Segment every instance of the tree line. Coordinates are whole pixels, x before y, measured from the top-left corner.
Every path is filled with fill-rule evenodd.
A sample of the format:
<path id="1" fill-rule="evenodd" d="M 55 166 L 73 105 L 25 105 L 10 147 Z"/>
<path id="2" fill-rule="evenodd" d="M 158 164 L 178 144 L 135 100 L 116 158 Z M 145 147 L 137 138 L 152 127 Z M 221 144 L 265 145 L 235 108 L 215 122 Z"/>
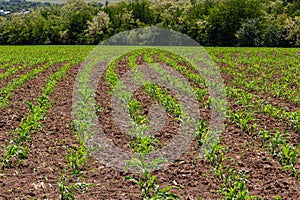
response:
<path id="1" fill-rule="evenodd" d="M 111 2 L 104 5 L 97 3 L 87 3 L 83 0 L 68 0 L 65 4 L 61 5 L 52 4 L 46 7 L 40 7 L 32 10 L 27 14 L 13 14 L 6 16 L 0 16 L 0 45 L 63 44 L 96 44 L 116 34 L 124 31 L 142 27 L 156 26 L 171 29 L 186 34 L 204 46 L 249 46 L 294 47 L 300 46 L 300 0 L 192 0 L 188 1 L 160 0 L 142 0 Z"/>

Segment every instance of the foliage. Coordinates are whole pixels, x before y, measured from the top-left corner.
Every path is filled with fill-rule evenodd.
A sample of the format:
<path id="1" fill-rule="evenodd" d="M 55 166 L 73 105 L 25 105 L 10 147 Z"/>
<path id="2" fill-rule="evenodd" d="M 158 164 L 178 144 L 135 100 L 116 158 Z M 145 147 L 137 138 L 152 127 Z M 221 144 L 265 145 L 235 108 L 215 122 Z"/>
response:
<path id="1" fill-rule="evenodd" d="M 90 37 L 90 43 L 96 44 L 100 42 L 104 37 L 104 33 L 105 35 L 108 30 L 109 22 L 109 17 L 105 12 L 101 11 L 99 11 L 96 16 L 93 17 L 93 20 L 88 22 L 88 26 L 87 30 L 85 30 L 88 37 L 89 39 Z"/>
<path id="2" fill-rule="evenodd" d="M 72 183 L 68 185 L 67 186 L 67 182 L 74 177 L 71 176 L 67 177 L 65 177 L 64 171 L 60 177 L 58 184 L 60 195 L 60 200 L 75 200 L 75 197 L 74 192 L 84 193 L 88 188 L 89 187 L 93 186 L 93 184 L 89 184 L 84 182 L 80 182 L 80 179 L 78 178 Z"/>
<path id="3" fill-rule="evenodd" d="M 293 44 L 295 44 L 295 46 L 300 46 L 300 16 L 296 16 L 295 18 L 290 18 L 286 20 L 287 32 L 287 39 Z"/>
<path id="4" fill-rule="evenodd" d="M 299 95 L 299 49 L 257 48 L 230 48 L 206 48 L 215 61 L 221 64 L 220 72 L 229 77 L 226 81 L 227 97 L 230 101 L 226 125 L 235 124 L 234 130 L 245 136 L 258 150 L 277 162 L 290 178 L 299 179 L 299 150 L 300 145 L 297 140 L 300 129 L 300 111 L 288 105 L 299 105 L 300 100 Z M 64 78 L 68 70 L 73 66 L 81 62 L 85 56 L 92 48 L 83 46 L 75 47 L 70 46 L 50 48 L 45 46 L 31 47 L 15 46 L 1 48 L 0 69 L 6 69 L 0 75 L 0 81 L 15 74 L 20 70 L 31 68 L 28 72 L 14 78 L 11 83 L 4 86 L 0 89 L 1 101 L 0 107 L 4 108 L 10 104 L 9 97 L 26 82 L 37 76 L 49 67 L 59 64 L 59 69 L 47 78 L 45 86 L 41 88 L 42 94 L 32 102 L 26 101 L 29 109 L 29 114 L 22 119 L 18 128 L 11 132 L 12 138 L 4 149 L 4 155 L 1 161 L 2 167 L 13 167 L 14 161 L 21 161 L 26 158 L 30 152 L 31 142 L 31 135 L 43 127 L 43 122 L 51 105 L 50 96 L 59 81 Z M 162 146 L 161 142 L 153 136 L 145 134 L 149 121 L 148 116 L 144 115 L 143 105 L 123 90 L 120 95 L 130 116 L 130 122 L 135 125 L 132 131 L 132 136 L 129 145 L 138 157 L 128 161 L 128 168 L 139 169 L 139 173 L 126 177 L 126 179 L 136 184 L 140 188 L 143 199 L 179 199 L 177 195 L 173 193 L 174 186 L 160 187 L 159 178 L 151 172 L 165 160 L 156 159 L 150 162 L 145 159 L 146 155 L 153 152 Z M 96 103 L 91 90 L 87 85 L 95 63 L 91 61 L 78 79 L 79 95 L 84 109 L 77 111 L 81 117 L 77 119 L 88 118 L 88 120 L 74 120 L 73 124 L 76 129 L 74 133 L 81 144 L 66 153 L 66 168 L 68 176 L 62 175 L 58 182 L 58 187 L 62 199 L 74 199 L 77 192 L 83 192 L 91 185 L 83 182 L 80 176 L 84 175 L 84 171 L 89 159 L 89 150 L 83 145 L 92 133 L 88 131 L 92 124 L 88 121 L 95 111 L 95 107 L 90 107 L 90 103 Z M 142 58 L 148 63 L 161 62 L 176 70 L 188 79 L 199 103 L 200 108 L 211 109 L 211 104 L 205 82 L 199 74 L 194 73 L 194 69 L 185 59 L 166 51 L 160 51 L 156 49 L 135 50 L 112 61 L 104 75 L 112 90 L 119 85 L 119 78 L 114 69 L 120 58 L 128 59 L 128 66 L 134 73 L 138 66 L 136 60 Z M 226 146 L 221 140 L 212 144 L 211 148 L 205 150 L 205 157 L 211 165 L 212 171 L 220 183 L 219 192 L 223 199 L 258 199 L 259 197 L 251 196 L 248 186 L 248 177 L 238 170 L 239 163 L 229 156 L 231 148 Z M 171 95 L 169 90 L 156 84 L 147 83 L 142 87 L 152 98 L 163 106 L 171 117 L 180 119 L 183 110 L 177 101 L 176 95 Z M 206 119 L 200 119 L 195 136 L 195 141 L 198 147 L 202 146 L 204 141 L 209 138 L 209 125 Z M 265 122 L 266 118 L 275 122 L 281 127 L 277 129 L 272 126 L 268 126 Z M 117 51 L 119 47 L 103 47 L 110 51 Z M 12 56 L 13 52 L 18 52 L 18 57 Z M 185 88 L 187 87 L 180 82 L 175 82 Z M 242 154 L 241 158 L 235 157 L 241 161 L 245 158 Z M 136 79 L 143 79 L 143 76 L 137 76 Z M 282 199 L 279 195 L 273 199 Z M 189 47 L 182 50 L 189 51 Z M 165 81 L 170 80 L 162 76 Z M 259 158 L 265 159 L 264 155 Z"/>
<path id="5" fill-rule="evenodd" d="M 240 46 L 260 46 L 260 39 L 259 37 L 260 33 L 258 25 L 258 18 L 254 19 L 246 19 L 243 23 L 238 31 L 237 30 L 236 36 L 238 40 L 237 44 Z"/>
<path id="6" fill-rule="evenodd" d="M 68 0 L 64 5 L 47 4 L 43 7 L 33 6 L 29 13 L 23 14 L 10 14 L 6 16 L 0 16 L 0 44 L 96 44 L 120 32 L 142 27 L 155 26 L 171 29 L 186 34 L 197 41 L 202 45 L 225 46 L 299 46 L 299 10 L 300 2 L 296 1 L 287 2 L 282 0 L 273 1 L 273 0 L 260 1 L 256 0 L 246 0 L 242 1 L 236 0 L 212 1 L 214 0 L 196 1 L 173 1 L 169 0 L 157 1 L 152 1 L 148 0 L 112 2 L 105 6 L 100 3 L 86 3 L 82 0 Z M 17 12 L 16 4 L 12 11 Z M 23 8 L 21 4 L 19 9 Z"/>

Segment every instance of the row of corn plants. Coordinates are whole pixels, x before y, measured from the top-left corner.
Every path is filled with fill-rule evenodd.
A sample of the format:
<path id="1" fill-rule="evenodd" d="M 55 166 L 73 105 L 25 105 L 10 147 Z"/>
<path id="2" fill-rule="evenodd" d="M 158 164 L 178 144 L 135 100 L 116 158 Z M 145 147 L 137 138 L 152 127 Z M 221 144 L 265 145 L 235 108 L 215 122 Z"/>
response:
<path id="1" fill-rule="evenodd" d="M 10 105 L 10 103 L 9 99 L 13 94 L 15 90 L 23 85 L 23 84 L 36 76 L 47 69 L 48 68 L 53 66 L 53 63 L 48 63 L 46 64 L 41 66 L 41 67 L 34 69 L 23 75 L 19 77 L 12 80 L 11 84 L 8 85 L 0 89 L 0 96 L 1 94 L 0 101 L 0 108 L 4 108 Z"/>
<path id="2" fill-rule="evenodd" d="M 214 163 L 216 159 L 220 161 L 233 160 L 225 156 L 224 149 L 228 149 L 218 144 L 220 143 L 215 143 L 212 149 L 206 153 L 206 156 L 210 161 L 215 169 L 216 174 L 221 180 L 224 179 L 224 182 L 220 191 L 225 199 L 231 199 L 235 197 L 242 199 L 255 199 L 260 198 L 255 196 L 251 196 L 246 188 L 247 177 L 240 173 L 229 165 L 224 171 L 222 165 Z M 272 141 L 276 141 L 275 137 L 278 137 L 278 133 L 271 137 L 267 139 L 270 139 L 270 143 L 268 146 L 275 148 L 278 155 L 282 155 L 278 159 L 283 166 L 283 170 L 291 170 L 296 177 L 298 177 L 298 173 L 295 167 L 296 162 L 297 164 L 297 158 L 298 154 L 297 149 L 299 147 L 295 147 L 284 140 L 280 141 L 281 146 L 272 145 Z M 229 109 L 229 117 L 232 121 L 238 125 L 240 129 L 249 133 L 256 131 L 258 126 L 255 122 L 257 121 L 251 112 L 245 110 L 233 112 Z M 204 120 L 199 124 L 199 128 L 197 140 L 197 144 L 200 145 L 202 144 L 201 139 L 205 138 L 205 134 L 208 128 L 205 124 Z M 249 93 L 245 93 L 243 98 L 240 99 L 242 104 L 247 104 L 248 107 L 252 101 L 253 95 Z M 172 61 L 167 57 L 160 54 L 159 58 L 170 65 L 174 66 L 178 65 L 176 62 Z M 214 154 L 219 154 L 221 158 L 217 158 L 219 157 Z M 189 74 L 186 71 L 185 74 Z M 240 92 L 239 95 L 240 98 Z"/>
<path id="3" fill-rule="evenodd" d="M 299 110 L 292 112 L 281 106 L 275 106 L 267 99 L 262 99 L 258 97 L 254 94 L 248 93 L 244 90 L 230 87 L 226 87 L 228 96 L 238 104 L 249 108 L 257 113 L 267 114 L 270 117 L 274 117 L 272 118 L 278 119 L 282 122 L 284 122 L 299 133 L 300 129 L 300 112 Z"/>
<path id="4" fill-rule="evenodd" d="M 299 68 L 297 64 L 300 56 L 296 54 L 295 49 L 289 49 L 289 55 L 281 49 L 270 49 L 265 51 L 264 55 L 260 56 L 261 49 L 253 49 L 246 51 L 244 49 L 243 53 L 238 52 L 240 49 L 231 49 L 233 50 L 224 51 L 221 57 L 217 57 L 215 53 L 212 53 L 215 55 L 214 60 L 225 65 L 220 69 L 226 74 L 230 75 L 235 78 L 231 83 L 237 87 L 246 89 L 251 92 L 254 91 L 257 93 L 270 95 L 276 98 L 287 100 L 294 103 L 299 103 L 300 99 L 299 92 Z"/>
<path id="5" fill-rule="evenodd" d="M 30 66 L 38 65 L 38 67 L 33 69 L 25 74 L 23 74 L 18 77 L 14 78 L 11 82 L 0 89 L 0 109 L 7 107 L 10 103 L 9 99 L 13 94 L 15 90 L 19 88 L 25 83 L 33 78 L 37 76 L 48 68 L 61 63 L 67 63 L 70 61 L 75 60 L 79 57 L 82 58 L 86 53 L 86 49 L 91 48 L 83 47 L 81 49 L 73 47 L 67 47 L 69 48 L 63 47 L 51 48 L 44 46 L 40 46 L 35 48 L 29 47 L 23 46 L 25 47 L 3 47 L 5 49 L 13 51 L 17 51 L 20 56 L 16 59 L 16 61 L 12 58 L 13 62 L 17 62 L 21 69 L 23 68 L 27 68 Z M 0 75 L 0 77 L 7 77 L 12 75 L 17 72 L 16 69 L 10 68 L 5 73 Z M 4 59 L 4 61 L 7 65 L 8 60 Z M 12 57 L 8 56 L 8 59 Z M 25 52 L 23 54 L 21 52 Z"/>
<path id="6" fill-rule="evenodd" d="M 91 76 L 95 67 L 99 63 L 101 59 L 107 59 L 107 55 L 91 55 L 96 57 L 99 59 L 95 59 L 95 57 L 91 57 L 87 63 L 83 63 L 75 84 L 73 94 L 79 100 L 73 103 L 73 112 L 74 118 L 71 123 L 73 129 L 72 131 L 77 138 L 79 145 L 74 149 L 68 150 L 66 157 L 68 165 L 64 168 L 60 177 L 58 181 L 58 186 L 60 193 L 60 200 L 72 200 L 76 199 L 76 194 L 83 194 L 94 184 L 85 182 L 85 175 L 84 171 L 88 165 L 88 160 L 90 160 L 92 151 L 91 147 L 87 146 L 87 141 L 96 133 L 92 130 L 94 126 L 92 122 L 96 117 L 97 107 L 97 103 L 94 97 L 95 90 L 93 89 L 97 86 L 92 86 L 90 81 L 92 78 Z"/>
<path id="7" fill-rule="evenodd" d="M 230 165 L 225 170 L 223 166 L 224 163 L 227 159 L 232 161 L 233 159 L 224 156 L 224 151 L 225 147 L 220 146 L 219 143 L 215 143 L 210 151 L 206 151 L 205 158 L 208 159 L 214 168 L 214 173 L 215 171 L 216 176 L 222 180 L 221 189 L 218 191 L 222 193 L 222 198 L 227 199 L 254 199 L 259 197 L 251 196 L 246 186 L 247 177 L 240 172 L 239 172 Z M 160 61 L 165 63 L 178 70 L 185 75 L 191 75 L 188 77 L 196 77 L 196 83 L 199 84 L 199 83 L 205 86 L 205 82 L 197 75 L 192 76 L 186 68 L 183 70 L 181 69 L 185 66 L 180 66 L 177 59 L 174 63 L 174 59 L 168 59 L 169 53 L 167 52 L 160 52 L 159 57 Z M 207 132 L 208 128 L 206 124 L 205 120 L 200 120 L 198 127 L 198 131 L 196 135 L 196 141 L 198 145 L 201 145 L 205 139 L 210 139 L 207 136 Z M 146 60 L 153 63 L 153 55 L 149 56 L 150 55 L 144 55 Z"/>
<path id="8" fill-rule="evenodd" d="M 42 95 L 36 98 L 36 104 L 32 102 L 25 100 L 30 109 L 28 116 L 22 119 L 19 127 L 15 129 L 12 133 L 13 137 L 9 143 L 5 148 L 4 156 L 1 162 L 3 167 L 11 167 L 11 161 L 13 158 L 19 160 L 17 159 L 23 160 L 21 159 L 27 158 L 27 156 L 30 151 L 30 145 L 31 139 L 30 135 L 36 131 L 37 131 L 43 127 L 42 123 L 46 116 L 47 112 L 51 105 L 49 98 L 49 96 L 55 88 L 57 82 L 63 78 L 67 72 L 75 63 L 69 63 L 60 68 L 57 72 L 50 76 L 48 81 L 47 81 L 46 85 L 42 90 Z"/>
<path id="9" fill-rule="evenodd" d="M 133 128 L 131 131 L 132 139 L 129 145 L 134 152 L 138 154 L 137 158 L 133 158 L 127 162 L 126 170 L 133 167 L 138 171 L 137 176 L 127 176 L 124 178 L 136 184 L 140 187 L 142 199 L 178 199 L 179 196 L 169 190 L 174 186 L 167 186 L 163 188 L 160 188 L 158 178 L 154 175 L 152 173 L 156 166 L 164 162 L 164 160 L 157 158 L 150 162 L 145 159 L 146 155 L 154 151 L 163 145 L 159 140 L 152 136 L 146 135 L 145 133 L 148 128 L 149 118 L 142 114 L 142 107 L 141 103 L 134 99 L 130 93 L 119 83 L 118 76 L 114 71 L 117 61 L 114 61 L 109 67 L 106 74 L 106 79 L 108 83 L 110 83 L 111 90 L 117 90 L 116 94 L 116 98 L 123 101 L 124 109 L 128 110 L 130 116 L 130 120 Z M 148 82 L 147 84 L 143 83 L 143 89 L 155 100 L 161 103 L 164 108 L 174 117 L 179 117 L 181 112 L 179 105 L 173 97 L 169 95 L 167 91 L 155 84 Z M 135 80 L 139 81 L 143 81 L 143 75 L 137 72 L 136 69 L 138 66 L 136 63 L 136 59 L 147 52 L 145 50 L 137 50 L 123 56 L 128 56 L 128 64 L 130 68 L 135 73 Z"/>
<path id="10" fill-rule="evenodd" d="M 282 169 L 291 171 L 295 177 L 299 177 L 299 170 L 297 166 L 297 159 L 299 155 L 299 145 L 295 146 L 290 143 L 288 133 L 262 128 L 253 114 L 261 113 L 282 121 L 295 130 L 299 132 L 299 111 L 291 112 L 284 108 L 275 106 L 260 96 L 269 95 L 280 100 L 289 102 L 297 106 L 299 102 L 299 94 L 297 88 L 299 88 L 299 67 L 294 64 L 300 58 L 292 50 L 266 50 L 263 55 L 258 55 L 259 51 L 255 49 L 247 49 L 242 54 L 239 49 L 229 49 L 216 48 L 207 50 L 215 55 L 222 55 L 219 57 L 215 56 L 215 60 L 222 64 L 221 72 L 235 78 L 228 82 L 227 95 L 239 105 L 243 105 L 246 108 L 228 112 L 228 119 L 243 131 L 253 136 L 253 138 L 261 140 L 261 147 L 269 151 L 276 160 L 282 165 Z M 129 145 L 140 157 L 128 161 L 128 169 L 132 167 L 139 169 L 140 173 L 131 177 L 125 178 L 135 183 L 140 187 L 143 199 L 175 199 L 180 197 L 170 191 L 173 187 L 160 188 L 158 178 L 152 174 L 153 167 L 165 161 L 158 159 L 150 163 L 145 160 L 145 156 L 164 145 L 154 137 L 144 134 L 148 127 L 149 121 L 148 117 L 143 115 L 142 104 L 133 98 L 131 94 L 120 85 L 118 75 L 113 71 L 121 57 L 127 57 L 129 66 L 136 75 L 137 80 L 144 79 L 137 71 L 138 65 L 135 61 L 142 56 L 146 63 L 151 64 L 159 62 L 172 67 L 183 75 L 192 83 L 193 91 L 204 108 L 210 108 L 211 104 L 205 81 L 199 74 L 195 73 L 193 67 L 187 65 L 187 61 L 179 56 L 166 51 L 149 49 L 134 51 L 113 60 L 106 72 L 105 77 L 111 88 L 117 90 L 118 98 L 124 101 L 125 108 L 129 113 L 131 120 L 133 136 Z M 97 110 L 89 105 L 96 105 L 93 95 L 93 91 L 87 83 L 97 62 L 88 64 L 78 82 L 78 96 L 80 97 L 83 110 L 77 110 L 78 117 L 72 122 L 75 128 L 73 133 L 78 137 L 79 144 L 76 148 L 69 150 L 66 156 L 67 165 L 58 181 L 58 185 L 62 199 L 75 199 L 75 193 L 86 191 L 92 184 L 85 183 L 83 173 L 91 150 L 84 144 L 92 134 L 86 130 L 92 129 L 91 117 Z M 251 196 L 247 187 L 248 177 L 233 167 L 235 160 L 226 156 L 230 150 L 216 141 L 204 156 L 211 164 L 214 173 L 221 182 L 220 192 L 223 199 L 256 199 L 260 197 Z M 30 134 L 41 128 L 43 120 L 50 105 L 48 97 L 55 86 L 57 78 L 53 78 L 53 83 L 48 82 L 43 91 L 43 95 L 37 98 L 36 103 L 26 101 L 30 109 L 28 116 L 22 120 L 21 125 L 13 133 L 14 137 L 5 151 L 9 158 L 2 160 L 2 166 L 9 166 L 13 157 L 24 159 L 29 152 L 30 144 Z M 180 119 L 181 114 L 181 107 L 175 99 L 167 90 L 149 82 L 143 85 L 143 90 L 157 102 L 161 103 L 166 110 L 176 119 Z M 7 69 L 0 77 L 4 78 L 14 74 L 18 70 L 26 68 L 26 58 L 22 57 L 15 61 L 11 60 L 9 54 L 0 59 L 0 68 Z M 10 86 L 6 86 L 1 89 L 2 104 L 4 108 L 9 104 L 8 100 L 15 90 L 36 75 L 24 75 L 13 81 Z M 207 132 L 208 128 L 206 120 L 202 119 L 198 125 L 198 131 L 195 135 L 198 146 L 202 145 L 207 138 Z M 55 63 L 52 57 L 58 52 L 52 51 L 46 59 L 37 60 L 32 62 L 38 63 L 49 62 L 41 67 Z M 149 66 L 166 81 L 170 80 L 156 65 Z M 69 48 L 61 55 L 70 55 L 75 49 Z M 58 64 L 65 61 L 62 56 L 56 60 Z M 27 47 L 20 47 L 20 52 L 25 51 Z M 288 51 L 288 56 L 283 55 L 284 51 Z M 22 66 L 16 70 L 12 66 Z M 12 146 L 17 146 L 17 154 Z M 14 48 L 9 51 L 13 56 Z M 273 51 L 278 55 L 273 57 Z M 40 52 L 46 51 L 41 47 Z M 9 157 L 11 151 L 13 156 Z"/>
<path id="11" fill-rule="evenodd" d="M 255 138 L 259 138 L 261 142 L 261 147 L 267 147 L 271 154 L 273 158 L 277 160 L 282 165 L 282 169 L 291 171 L 293 175 L 297 178 L 299 178 L 299 169 L 296 168 L 297 161 L 300 154 L 299 148 L 300 144 L 296 144 L 296 146 L 287 141 L 289 136 L 287 132 L 281 132 L 277 130 L 274 131 L 270 130 L 266 130 L 259 125 L 259 120 L 254 117 L 252 112 L 251 112 L 246 108 L 240 109 L 235 111 L 229 110 L 228 114 L 228 118 L 239 127 L 242 131 L 251 135 Z"/>
<path id="12" fill-rule="evenodd" d="M 299 57 L 291 50 L 288 56 L 281 51 L 275 51 L 276 56 L 272 55 L 274 51 L 265 53 L 262 57 L 258 56 L 258 52 L 252 49 L 247 52 L 240 53 L 235 50 L 227 52 L 223 52 L 221 58 L 216 58 L 217 61 L 224 63 L 227 67 L 221 68 L 225 74 L 228 73 L 235 77 L 234 84 L 226 88 L 228 96 L 236 103 L 243 106 L 245 109 L 234 111 L 229 111 L 229 118 L 243 130 L 249 133 L 255 132 L 255 138 L 261 139 L 261 147 L 268 149 L 274 158 L 282 165 L 282 169 L 291 171 L 294 176 L 299 178 L 299 170 L 296 166 L 299 155 L 299 144 L 291 144 L 288 139 L 291 135 L 286 132 L 281 132 L 277 130 L 265 130 L 265 128 L 259 126 L 259 121 L 253 117 L 253 113 L 258 113 L 265 114 L 282 122 L 299 133 L 299 110 L 292 112 L 283 107 L 277 107 L 272 104 L 272 100 L 261 98 L 260 94 L 269 94 L 271 90 L 271 96 L 288 101 L 297 105 L 299 97 L 299 93 L 296 88 L 291 88 L 290 85 L 299 85 L 298 79 L 299 69 L 295 63 Z M 252 78 L 249 73 L 256 74 Z M 284 100 L 281 105 L 285 105 Z M 276 78 L 280 74 L 280 78 Z"/>

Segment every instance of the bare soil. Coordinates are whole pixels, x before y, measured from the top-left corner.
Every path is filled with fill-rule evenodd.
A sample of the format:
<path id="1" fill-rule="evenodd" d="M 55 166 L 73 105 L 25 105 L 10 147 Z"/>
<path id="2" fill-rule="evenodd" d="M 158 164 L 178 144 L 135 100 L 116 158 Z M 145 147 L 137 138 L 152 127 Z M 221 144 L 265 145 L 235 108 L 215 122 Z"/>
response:
<path id="1" fill-rule="evenodd" d="M 16 163 L 11 167 L 0 171 L 0 199 L 59 199 L 58 181 L 62 171 L 67 168 L 68 163 L 65 157 L 68 149 L 76 149 L 79 143 L 72 132 L 71 119 L 73 86 L 79 69 L 79 64 L 71 68 L 65 78 L 59 82 L 51 98 L 52 108 L 49 109 L 46 120 L 44 122 L 44 128 L 32 135 L 31 151 L 27 159 L 20 163 Z M 228 120 L 223 134 L 220 139 L 222 145 L 226 145 L 229 149 L 228 155 L 236 161 L 234 165 L 237 169 L 241 170 L 249 176 L 247 185 L 252 195 L 258 195 L 265 199 L 271 199 L 279 193 L 283 199 L 300 199 L 300 182 L 287 171 L 282 171 L 280 165 L 270 154 L 266 149 L 260 147 L 260 143 L 254 134 L 250 135 L 239 128 Z M 179 159 L 162 169 L 153 173 L 158 177 L 161 186 L 173 185 L 178 186 L 173 191 L 181 196 L 181 199 L 220 199 L 220 194 L 216 192 L 221 184 L 218 178 L 214 176 L 211 164 L 199 156 L 199 149 L 194 142 L 189 148 Z M 126 175 L 136 176 L 138 175 L 117 171 L 92 158 L 84 170 L 87 183 L 95 184 L 83 194 L 77 194 L 78 199 L 141 199 L 139 187 L 124 179 Z M 0 122 L 0 144 L 2 148 L 11 137 L 10 132 L 18 126 L 22 117 L 26 116 L 28 109 L 22 99 L 27 99 L 31 101 L 40 94 L 40 87 L 44 87 L 46 78 L 55 72 L 59 66 L 53 66 L 34 79 L 28 82 L 21 88 L 17 90 L 11 99 L 12 105 L 1 111 Z M 114 121 L 112 114 L 110 89 L 104 78 L 101 76 L 96 95 L 96 99 L 101 109 L 98 113 L 98 119 L 106 135 L 113 141 L 115 145 L 130 152 L 129 144 L 131 140 L 130 135 L 123 133 Z M 154 136 L 165 144 L 176 135 L 178 124 L 174 123 L 172 117 L 169 117 L 162 130 Z M 288 129 L 285 124 L 276 119 L 258 115 L 259 121 L 259 126 L 272 130 L 277 129 L 283 130 Z M 137 100 L 141 101 L 144 115 L 149 114 L 149 109 L 155 102 L 146 94 L 138 89 L 134 95 Z M 118 63 L 116 71 L 119 77 L 125 74 L 129 69 L 128 60 L 124 59 Z M 201 108 L 202 117 L 209 118 L 210 110 Z M 299 135 L 292 132 L 292 143 L 299 143 Z M 240 107 L 229 100 L 231 109 L 236 110 Z M 297 110 L 299 105 L 292 104 L 282 103 L 289 106 L 293 110 Z M 230 84 L 231 77 L 223 75 L 226 84 Z M 281 104 L 281 100 L 275 100 L 274 104 Z"/>

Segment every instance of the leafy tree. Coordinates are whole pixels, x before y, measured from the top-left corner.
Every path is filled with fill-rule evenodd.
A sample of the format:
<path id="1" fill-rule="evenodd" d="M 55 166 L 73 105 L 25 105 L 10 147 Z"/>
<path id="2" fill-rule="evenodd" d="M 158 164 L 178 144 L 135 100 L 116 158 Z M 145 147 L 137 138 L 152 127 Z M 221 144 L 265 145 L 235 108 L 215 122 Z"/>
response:
<path id="1" fill-rule="evenodd" d="M 202 45 L 207 45 L 208 43 L 208 27 L 209 29 L 207 18 L 211 9 L 217 4 L 217 2 L 213 0 L 204 0 L 200 1 L 196 1 L 190 8 L 186 13 L 187 17 L 185 18 L 186 32 L 182 32 L 188 35 Z"/>
<path id="2" fill-rule="evenodd" d="M 288 14 L 290 14 L 288 15 L 292 17 L 299 16 L 300 14 L 300 0 L 285 0 L 286 7 L 285 9 L 287 13 Z"/>
<path id="3" fill-rule="evenodd" d="M 154 3 L 150 6 L 153 10 L 154 18 L 156 19 L 156 23 L 157 25 L 162 27 L 167 28 L 181 32 L 186 32 L 185 28 L 186 26 L 185 21 L 186 23 L 187 14 L 191 8 L 191 4 L 189 4 L 183 1 L 183 2 L 179 1 L 177 2 L 170 0 L 162 0 L 164 1 L 160 1 L 160 3 Z"/>
<path id="4" fill-rule="evenodd" d="M 92 19 L 90 18 L 92 18 L 89 8 L 85 2 L 84 0 L 67 0 L 67 1 L 64 5 L 61 10 L 61 15 L 65 21 L 65 29 L 63 32 L 63 37 L 65 38 L 65 42 L 68 44 L 84 44 L 85 42 L 85 36 L 84 31 L 87 27 L 87 21 Z"/>
<path id="5" fill-rule="evenodd" d="M 86 34 L 89 39 L 89 43 L 96 44 L 103 39 L 105 35 L 108 31 L 109 23 L 109 15 L 102 11 L 99 11 L 97 15 L 93 17 L 92 21 L 88 21 L 88 27 L 86 31 Z"/>
<path id="6" fill-rule="evenodd" d="M 8 40 L 6 40 L 4 32 L 6 27 L 7 21 L 6 23 L 6 18 L 0 16 L 0 45 L 6 44 L 6 41 Z"/>
<path id="7" fill-rule="evenodd" d="M 4 35 L 7 35 L 7 43 L 10 44 L 14 45 L 27 44 L 27 45 L 30 44 L 30 31 L 29 27 L 26 22 L 26 20 L 24 16 L 15 16 L 10 20 L 9 19 L 8 23 L 5 28 Z"/>
<path id="8" fill-rule="evenodd" d="M 246 19 L 244 23 L 243 23 L 238 31 L 237 30 L 236 36 L 238 40 L 237 44 L 240 46 L 246 46 L 251 47 L 256 46 L 260 46 L 261 43 L 260 38 L 260 31 L 258 25 L 259 20 L 257 18 L 255 19 Z"/>
<path id="9" fill-rule="evenodd" d="M 287 32 L 285 22 L 287 20 L 288 16 L 285 14 L 279 14 L 279 15 L 269 18 L 264 21 L 264 29 L 262 32 L 262 37 L 263 45 L 265 46 L 276 47 L 280 46 L 281 47 L 285 47 L 289 46 L 289 44 L 286 38 L 287 34 Z"/>
<path id="10" fill-rule="evenodd" d="M 50 15 L 47 20 L 46 27 L 46 29 L 47 39 L 45 43 L 48 44 L 63 44 L 64 37 L 63 32 L 64 34 L 65 28 L 64 21 L 62 17 L 57 15 Z"/>
<path id="11" fill-rule="evenodd" d="M 130 9 L 131 11 L 132 9 L 132 15 L 133 19 L 141 25 L 153 25 L 154 23 L 153 12 L 154 11 L 150 9 L 150 1 L 147 1 L 143 0 L 141 1 L 136 1 L 132 2 L 128 5 Z"/>
<path id="12" fill-rule="evenodd" d="M 27 26 L 29 27 L 30 31 L 30 43 L 33 44 L 45 44 L 45 43 L 47 39 L 47 28 L 46 24 L 47 22 L 43 16 L 42 16 L 40 11 L 38 9 L 37 11 L 29 13 L 30 14 L 25 15 L 26 19 L 27 22 L 28 20 Z"/>
<path id="13" fill-rule="evenodd" d="M 0 44 L 95 44 L 120 32 L 134 29 L 139 27 L 156 26 L 172 29 L 188 35 L 203 45 L 228 46 L 240 45 L 241 46 L 255 46 L 261 44 L 267 46 L 299 46 L 299 32 L 300 0 L 192 0 L 188 1 L 184 0 L 145 0 L 125 1 L 110 3 L 104 7 L 101 3 L 87 3 L 83 0 L 68 0 L 64 5 L 44 4 L 34 3 L 25 1 L 15 2 L 0 1 L 2 8 L 7 9 L 8 7 L 17 12 L 23 6 L 28 6 L 35 9 L 24 15 L 13 14 L 0 17 Z M 140 34 L 137 30 L 136 35 Z M 42 6 L 42 8 L 36 8 Z"/>
<path id="14" fill-rule="evenodd" d="M 129 3 L 125 2 L 121 1 L 123 2 L 114 3 L 110 3 L 107 7 L 104 8 L 104 12 L 105 12 L 109 15 L 110 21 L 110 28 L 111 30 L 110 35 L 114 35 L 120 32 L 121 32 L 133 29 L 138 27 L 136 22 L 133 17 L 133 13 L 131 7 L 130 9 Z"/>
<path id="15" fill-rule="evenodd" d="M 290 43 L 296 46 L 300 46 L 300 16 L 296 16 L 295 18 L 288 18 L 286 21 L 287 35 L 286 39 L 290 41 Z"/>
<path id="16" fill-rule="evenodd" d="M 274 15 L 282 14 L 284 12 L 284 8 L 285 6 L 282 0 L 267 0 L 262 3 L 262 7 L 265 13 L 268 14 L 272 15 L 276 14 Z"/>
<path id="17" fill-rule="evenodd" d="M 245 19 L 250 18 L 259 18 L 261 15 L 260 5 L 260 1 L 256 0 L 226 0 L 219 2 L 216 6 L 211 9 L 207 19 L 209 25 L 208 32 L 209 42 L 211 45 L 226 46 L 233 46 L 236 45 L 235 34 L 240 28 Z"/>

